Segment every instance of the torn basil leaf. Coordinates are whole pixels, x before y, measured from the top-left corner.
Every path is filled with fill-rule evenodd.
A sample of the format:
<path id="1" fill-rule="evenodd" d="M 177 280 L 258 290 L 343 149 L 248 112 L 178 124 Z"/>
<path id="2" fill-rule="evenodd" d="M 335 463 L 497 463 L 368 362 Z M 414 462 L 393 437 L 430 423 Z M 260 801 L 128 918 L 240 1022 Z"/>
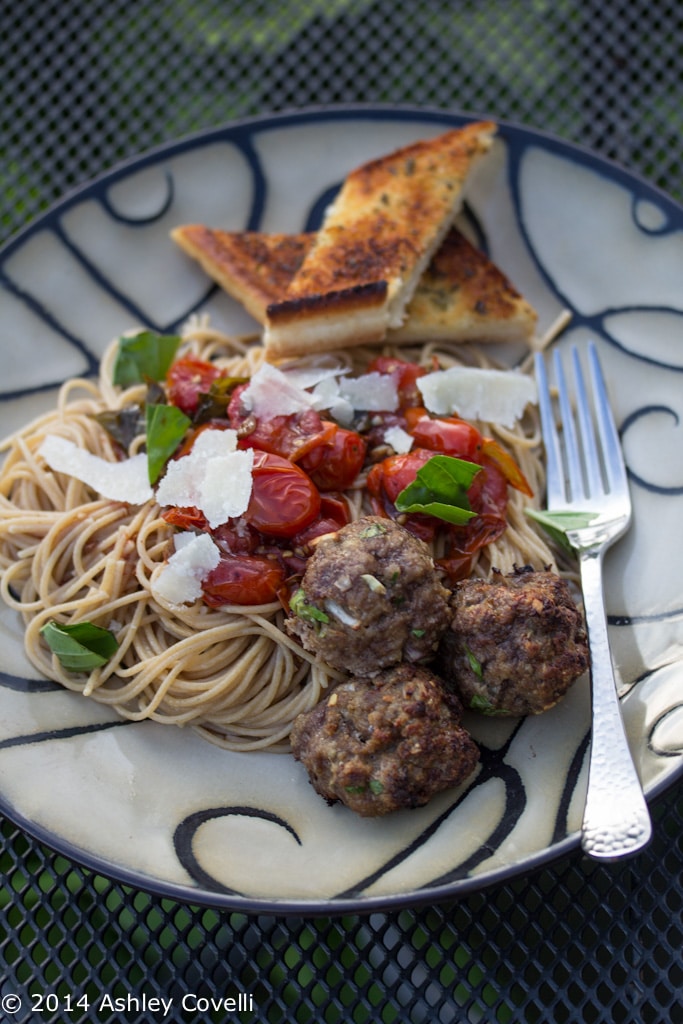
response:
<path id="1" fill-rule="evenodd" d="M 573 549 L 567 535 L 568 531 L 586 527 L 597 517 L 598 513 L 568 510 L 554 511 L 526 508 L 525 512 L 528 517 L 538 522 L 554 540 L 566 550 L 572 553 Z"/>
<path id="2" fill-rule="evenodd" d="M 119 337 L 117 355 L 114 367 L 113 380 L 116 386 L 126 387 L 149 380 L 160 381 L 164 379 L 173 360 L 181 340 L 179 336 L 161 335 L 152 331 L 142 331 L 135 335 Z"/>
<path id="3" fill-rule="evenodd" d="M 398 512 L 428 514 L 455 525 L 463 525 L 477 514 L 471 510 L 467 492 L 475 476 L 482 468 L 477 464 L 451 456 L 437 454 L 432 457 L 418 470 L 415 480 L 401 491 L 394 502 Z"/>
<path id="4" fill-rule="evenodd" d="M 166 463 L 179 446 L 191 424 L 191 419 L 175 406 L 163 404 L 146 405 L 146 421 L 148 472 L 149 481 L 152 486 L 156 483 Z"/>
<path id="5" fill-rule="evenodd" d="M 134 439 L 145 431 L 145 413 L 143 405 L 133 404 L 118 410 L 108 410 L 95 414 L 94 418 L 111 437 L 116 442 L 127 452 Z"/>
<path id="6" fill-rule="evenodd" d="M 197 425 L 205 423 L 212 419 L 225 417 L 232 394 L 236 387 L 248 381 L 247 377 L 228 376 L 219 378 L 210 385 L 209 391 L 200 393 L 197 408 L 192 421 Z"/>
<path id="7" fill-rule="evenodd" d="M 82 672 L 90 672 L 106 663 L 118 651 L 118 644 L 113 634 L 108 630 L 88 622 L 72 624 L 61 624 L 51 621 L 41 628 L 41 634 L 62 665 L 67 671 Z"/>

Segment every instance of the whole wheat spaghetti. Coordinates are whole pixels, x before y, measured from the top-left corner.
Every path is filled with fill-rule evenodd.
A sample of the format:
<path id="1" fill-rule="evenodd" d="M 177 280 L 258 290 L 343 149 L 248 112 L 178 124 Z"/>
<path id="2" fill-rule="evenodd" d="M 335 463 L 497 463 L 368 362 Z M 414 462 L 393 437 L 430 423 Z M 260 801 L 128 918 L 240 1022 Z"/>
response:
<path id="1" fill-rule="evenodd" d="M 46 436 L 58 435 L 109 461 L 117 460 L 115 446 L 94 415 L 144 401 L 145 386 L 121 389 L 112 384 L 113 345 L 104 356 L 98 381 L 73 379 L 63 385 L 56 408 L 3 442 L 4 462 L 0 476 L 0 594 L 24 618 L 26 655 L 41 673 L 69 689 L 113 707 L 122 717 L 191 727 L 213 742 L 231 750 L 285 750 L 292 721 L 298 713 L 314 706 L 338 674 L 318 662 L 284 631 L 282 605 L 210 607 L 202 602 L 171 608 L 153 596 L 152 583 L 164 567 L 172 549 L 174 531 L 153 499 L 140 507 L 103 499 L 75 478 L 51 471 L 37 453 Z M 494 567 L 508 573 L 515 565 L 556 566 L 556 556 L 523 513 L 530 500 L 511 488 L 508 507 L 508 527 L 502 537 L 479 553 L 473 572 L 485 576 Z M 51 620 L 66 624 L 87 621 L 112 631 L 119 647 L 108 663 L 86 674 L 66 671 L 42 639 L 41 628 Z M 214 361 L 229 375 L 251 377 L 263 359 L 263 349 L 251 341 L 225 337 L 198 320 L 186 328 L 183 354 Z M 530 412 L 516 430 L 502 430 L 493 424 L 475 424 L 484 433 L 494 437 L 511 452 L 534 491 L 536 508 L 544 490 L 539 426 Z M 400 357 L 432 366 L 435 355 L 443 368 L 473 357 L 486 366 L 482 351 L 471 346 L 449 349 L 442 346 L 400 351 Z M 361 476 L 346 496 L 354 518 L 371 511 Z M 347 357 L 350 368 L 359 374 L 377 352 L 359 349 Z M 138 436 L 128 455 L 133 454 L 145 440 Z"/>

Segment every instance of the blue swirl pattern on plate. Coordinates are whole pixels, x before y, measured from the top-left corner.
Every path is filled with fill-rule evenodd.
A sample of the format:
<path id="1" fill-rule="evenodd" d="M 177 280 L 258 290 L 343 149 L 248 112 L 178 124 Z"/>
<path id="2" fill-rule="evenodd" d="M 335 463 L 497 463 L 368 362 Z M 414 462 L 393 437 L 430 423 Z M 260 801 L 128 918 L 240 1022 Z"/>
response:
<path id="1" fill-rule="evenodd" d="M 587 681 L 581 680 L 557 708 L 537 718 L 506 722 L 471 716 L 468 722 L 482 749 L 482 763 L 471 781 L 420 809 L 369 822 L 320 800 L 293 759 L 281 755 L 225 753 L 186 731 L 120 721 L 111 711 L 37 678 L 22 654 L 21 626 L 4 610 L 0 619 L 4 669 L 0 677 L 0 804 L 5 813 L 43 841 L 80 862 L 135 886 L 191 902 L 246 909 L 317 913 L 394 906 L 456 896 L 526 871 L 577 846 L 590 731 Z M 683 615 L 677 535 L 683 504 L 683 291 L 683 210 L 652 187 L 592 154 L 521 127 L 503 124 L 492 155 L 468 199 L 467 213 L 482 246 L 539 310 L 542 332 L 565 307 L 573 317 L 559 344 L 597 338 L 622 434 L 635 509 L 635 525 L 607 562 L 607 601 L 614 655 L 621 672 L 624 718 L 640 772 L 649 795 L 672 783 L 683 767 Z M 289 113 L 232 124 L 148 153 L 69 196 L 0 252 L 3 435 L 53 403 L 57 386 L 66 377 L 93 372 L 109 340 L 134 326 L 173 332 L 192 312 L 207 312 L 216 326 L 235 332 L 254 330 L 253 321 L 168 240 L 176 223 L 202 223 L 234 230 L 296 231 L 315 228 L 344 175 L 356 165 L 414 139 L 435 134 L 470 119 L 444 112 L 359 107 Z"/>

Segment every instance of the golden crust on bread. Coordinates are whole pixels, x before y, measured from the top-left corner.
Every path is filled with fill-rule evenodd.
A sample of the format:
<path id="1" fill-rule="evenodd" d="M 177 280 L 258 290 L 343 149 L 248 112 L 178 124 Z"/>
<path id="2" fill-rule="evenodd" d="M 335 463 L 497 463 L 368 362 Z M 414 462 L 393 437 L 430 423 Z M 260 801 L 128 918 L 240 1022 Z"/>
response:
<path id="1" fill-rule="evenodd" d="M 536 312 L 495 264 L 471 244 L 461 232 L 454 228 L 448 233 L 419 282 L 401 327 L 388 332 L 387 341 L 404 343 L 434 340 L 455 341 L 493 341 L 530 342 L 536 326 Z M 171 236 L 187 253 L 199 262 L 207 274 L 242 304 L 261 325 L 265 324 L 268 306 L 276 306 L 275 316 L 291 324 L 298 322 L 303 335 L 308 336 L 307 315 L 316 316 L 320 309 L 315 300 L 284 299 L 290 282 L 314 243 L 314 233 L 288 235 L 251 232 L 227 232 L 194 225 L 176 227 Z M 358 287 L 355 293 L 357 315 L 372 322 L 371 311 L 381 309 L 384 299 L 383 284 Z M 338 292 L 318 297 L 319 304 L 328 303 L 328 311 L 339 298 Z M 345 296 L 346 309 L 350 309 L 351 296 Z"/>
<path id="2" fill-rule="evenodd" d="M 264 341 L 268 353 L 277 356 L 299 355 L 310 350 L 312 339 L 318 348 L 336 347 L 381 340 L 389 328 L 401 326 L 407 306 L 419 280 L 462 205 L 464 188 L 477 162 L 489 150 L 497 126 L 491 122 L 477 122 L 404 147 L 384 157 L 366 163 L 349 174 L 328 211 L 313 244 L 291 282 L 284 301 L 299 300 L 299 311 L 307 310 L 307 339 L 305 344 L 292 320 L 281 320 L 277 302 L 268 309 Z M 383 281 L 385 286 L 383 308 L 373 307 L 372 316 L 364 320 L 357 307 L 358 288 L 378 287 Z M 321 296 L 335 295 L 333 307 L 321 302 Z"/>
<path id="3" fill-rule="evenodd" d="M 171 230 L 171 237 L 187 254 L 199 262 L 207 274 L 229 294 L 239 301 L 257 321 L 264 324 L 267 306 L 281 300 L 314 240 L 314 233 L 288 234 L 266 234 L 248 231 L 232 232 L 211 229 L 201 225 L 183 225 Z"/>
<path id="4" fill-rule="evenodd" d="M 408 308 L 405 323 L 388 337 L 395 342 L 442 341 L 490 341 L 531 342 L 537 325 L 537 313 L 496 265 L 482 252 L 471 244 L 463 234 L 453 228 L 445 238 L 422 277 Z"/>

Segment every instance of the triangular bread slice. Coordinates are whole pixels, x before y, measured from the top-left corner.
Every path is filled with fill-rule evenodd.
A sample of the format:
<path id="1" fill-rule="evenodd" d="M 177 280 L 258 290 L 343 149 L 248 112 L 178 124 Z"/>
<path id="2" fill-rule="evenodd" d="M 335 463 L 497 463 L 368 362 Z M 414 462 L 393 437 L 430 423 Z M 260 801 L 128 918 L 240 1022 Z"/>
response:
<path id="1" fill-rule="evenodd" d="M 243 306 L 255 320 L 264 326 L 268 306 L 281 300 L 315 240 L 315 233 L 285 234 L 268 234 L 252 231 L 230 232 L 193 224 L 178 226 L 171 231 L 171 237 L 186 253 L 200 264 L 206 273 Z"/>
<path id="2" fill-rule="evenodd" d="M 519 293 L 500 269 L 455 228 L 451 228 L 418 284 L 401 327 L 387 333 L 387 342 L 416 343 L 433 340 L 457 342 L 490 341 L 531 342 L 536 327 L 537 317 L 535 310 Z M 229 232 L 198 225 L 182 225 L 170 232 L 174 241 L 203 267 L 207 274 L 246 308 L 261 325 L 265 325 L 268 307 L 281 300 L 289 285 L 315 241 L 315 233 L 285 234 L 268 234 L 256 232 Z"/>
<path id="3" fill-rule="evenodd" d="M 387 334 L 387 341 L 398 343 L 439 341 L 452 342 L 521 342 L 532 346 L 538 318 L 536 310 L 519 292 L 500 268 L 478 249 L 457 228 L 452 228 L 433 257 L 409 304 L 403 325 Z"/>
<path id="4" fill-rule="evenodd" d="M 390 328 L 399 328 L 419 280 L 461 208 L 466 185 L 479 161 L 490 149 L 497 126 L 493 122 L 477 122 L 410 145 L 365 164 L 348 174 L 327 212 L 314 244 L 290 284 L 284 300 L 269 306 L 264 334 L 265 350 L 272 356 L 289 356 L 382 340 Z"/>

